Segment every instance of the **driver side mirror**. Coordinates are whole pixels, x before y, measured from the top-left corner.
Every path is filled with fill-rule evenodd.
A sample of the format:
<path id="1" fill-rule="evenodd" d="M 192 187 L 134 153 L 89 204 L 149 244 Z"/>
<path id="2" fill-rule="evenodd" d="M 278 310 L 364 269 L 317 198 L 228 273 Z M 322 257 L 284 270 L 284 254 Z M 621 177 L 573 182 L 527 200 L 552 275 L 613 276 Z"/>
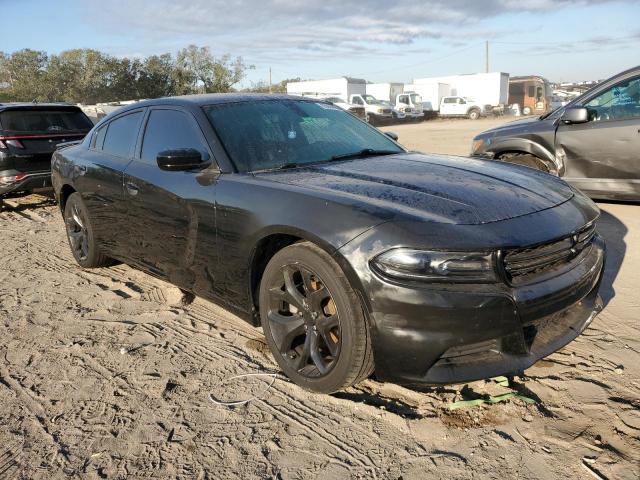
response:
<path id="1" fill-rule="evenodd" d="M 209 163 L 203 159 L 201 152 L 195 149 L 188 148 L 186 149 L 178 149 L 161 151 L 157 156 L 157 163 L 160 169 L 168 171 L 184 171 L 186 170 L 201 169 Z"/>
<path id="2" fill-rule="evenodd" d="M 392 132 L 384 132 L 384 134 L 393 140 L 397 142 L 399 137 L 398 136 L 396 133 Z"/>
<path id="3" fill-rule="evenodd" d="M 583 107 L 575 107 L 566 109 L 561 118 L 561 121 L 566 124 L 578 124 L 585 123 L 589 121 L 589 114 L 587 108 Z"/>

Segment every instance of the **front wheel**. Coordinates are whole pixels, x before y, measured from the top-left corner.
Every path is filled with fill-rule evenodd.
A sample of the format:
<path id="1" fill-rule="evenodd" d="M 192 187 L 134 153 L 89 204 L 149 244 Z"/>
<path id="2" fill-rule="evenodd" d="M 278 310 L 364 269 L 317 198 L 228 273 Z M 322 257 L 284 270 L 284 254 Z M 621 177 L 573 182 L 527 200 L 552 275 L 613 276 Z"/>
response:
<path id="1" fill-rule="evenodd" d="M 112 265 L 112 261 L 100 252 L 99 244 L 95 236 L 87 210 L 81 197 L 78 193 L 74 193 L 67 199 L 64 210 L 64 217 L 67 236 L 72 253 L 77 263 L 84 268 L 94 268 Z"/>
<path id="2" fill-rule="evenodd" d="M 302 388 L 323 393 L 330 393 L 346 388 L 368 377 L 373 372 L 373 360 L 369 330 L 360 301 L 337 263 L 324 251 L 310 242 L 302 242 L 284 248 L 275 255 L 266 267 L 260 286 L 259 302 L 261 319 L 266 339 L 275 359 L 286 375 Z"/>

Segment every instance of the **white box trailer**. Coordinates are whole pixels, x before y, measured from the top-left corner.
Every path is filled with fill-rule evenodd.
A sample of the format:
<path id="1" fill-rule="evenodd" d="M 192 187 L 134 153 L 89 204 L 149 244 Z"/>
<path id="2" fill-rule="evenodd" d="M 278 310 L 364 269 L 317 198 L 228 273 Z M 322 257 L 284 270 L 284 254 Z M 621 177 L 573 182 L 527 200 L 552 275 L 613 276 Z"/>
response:
<path id="1" fill-rule="evenodd" d="M 293 95 L 319 97 L 338 97 L 342 99 L 346 102 L 350 102 L 351 97 L 358 94 L 363 95 L 366 93 L 366 81 L 363 79 L 358 79 L 347 77 L 341 77 L 333 79 L 290 82 L 286 85 L 288 95 L 289 94 Z"/>
<path id="2" fill-rule="evenodd" d="M 404 92 L 404 83 L 370 83 L 366 85 L 366 93 L 373 96 L 377 99 L 389 102 L 394 105 L 396 104 L 397 97 Z"/>
<path id="3" fill-rule="evenodd" d="M 405 92 L 414 92 L 421 96 L 422 101 L 423 112 L 435 112 L 439 110 L 439 106 L 442 98 L 450 95 L 451 88 L 448 84 L 437 82 L 431 82 L 429 83 L 417 83 L 405 85 Z"/>
<path id="4" fill-rule="evenodd" d="M 469 98 L 482 105 L 489 105 L 493 107 L 508 104 L 509 82 L 509 74 L 501 72 L 486 73 L 468 74 L 414 79 L 414 84 L 430 84 L 439 83 L 448 84 L 450 88 L 449 96 L 456 96 Z"/>

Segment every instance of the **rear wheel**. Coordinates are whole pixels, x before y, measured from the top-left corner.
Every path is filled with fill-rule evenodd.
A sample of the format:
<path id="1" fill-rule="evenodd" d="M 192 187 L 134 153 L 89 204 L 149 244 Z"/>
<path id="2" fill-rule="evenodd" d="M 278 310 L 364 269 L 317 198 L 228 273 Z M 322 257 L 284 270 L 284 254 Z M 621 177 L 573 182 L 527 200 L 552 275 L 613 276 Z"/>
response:
<path id="1" fill-rule="evenodd" d="M 544 161 L 537 157 L 533 155 L 525 153 L 508 153 L 510 154 L 505 154 L 499 157 L 499 160 L 532 168 L 549 173 L 551 172 L 548 166 Z"/>
<path id="2" fill-rule="evenodd" d="M 95 236 L 87 210 L 79 194 L 73 192 L 66 201 L 64 212 L 64 217 L 67 236 L 72 253 L 77 263 L 84 268 L 92 268 L 108 266 L 112 264 L 112 260 L 107 257 L 100 252 L 99 244 Z"/>
<path id="3" fill-rule="evenodd" d="M 476 120 L 480 118 L 480 111 L 476 109 L 473 109 L 468 112 L 468 118 L 472 120 Z"/>
<path id="4" fill-rule="evenodd" d="M 369 329 L 359 300 L 337 263 L 323 250 L 309 242 L 302 242 L 285 248 L 277 253 L 267 265 L 261 282 L 259 299 L 262 324 L 267 342 L 278 364 L 289 378 L 305 389 L 323 393 L 330 393 L 350 386 L 369 376 L 374 371 Z"/>

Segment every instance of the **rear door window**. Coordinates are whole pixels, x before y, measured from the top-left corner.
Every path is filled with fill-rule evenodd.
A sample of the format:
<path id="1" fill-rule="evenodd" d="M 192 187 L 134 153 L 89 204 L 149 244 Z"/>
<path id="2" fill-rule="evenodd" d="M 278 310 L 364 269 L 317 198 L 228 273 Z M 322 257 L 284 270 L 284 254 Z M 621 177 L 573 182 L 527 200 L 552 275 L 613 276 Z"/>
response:
<path id="1" fill-rule="evenodd" d="M 192 148 L 200 151 L 203 155 L 207 154 L 208 149 L 205 145 L 200 131 L 188 114 L 182 111 L 165 109 L 155 109 L 151 111 L 145 130 L 141 154 L 141 160 L 146 163 L 156 164 L 157 155 L 161 152 L 167 150 Z"/>
<path id="2" fill-rule="evenodd" d="M 109 123 L 104 140 L 103 146 L 103 150 L 108 153 L 116 156 L 125 157 L 130 157 L 134 148 L 138 134 L 140 122 L 142 117 L 142 110 L 134 113 L 128 114 L 115 119 Z"/>
<path id="3" fill-rule="evenodd" d="M 93 125 L 89 118 L 82 111 L 70 110 L 48 110 L 26 109 L 14 109 L 4 111 L 0 113 L 0 124 L 3 130 L 19 133 L 48 133 L 52 134 L 79 131 L 85 131 L 91 129 Z"/>

